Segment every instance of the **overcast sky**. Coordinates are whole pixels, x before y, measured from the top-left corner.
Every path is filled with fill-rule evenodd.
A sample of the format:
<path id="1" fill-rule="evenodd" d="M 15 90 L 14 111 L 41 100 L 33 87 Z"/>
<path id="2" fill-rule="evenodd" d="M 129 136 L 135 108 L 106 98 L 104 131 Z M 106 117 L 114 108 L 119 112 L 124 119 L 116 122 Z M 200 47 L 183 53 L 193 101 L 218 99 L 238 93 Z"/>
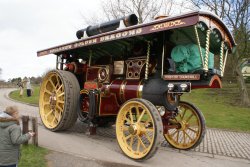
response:
<path id="1" fill-rule="evenodd" d="M 78 29 L 85 28 L 84 22 L 82 18 L 83 13 L 86 17 L 100 10 L 100 0 L 43 0 L 39 1 L 31 0 L 0 0 L 0 68 L 2 68 L 2 74 L 0 79 L 8 80 L 9 78 L 29 76 L 38 76 L 45 72 L 48 68 L 55 68 L 56 59 L 55 55 L 49 55 L 41 57 L 36 57 L 36 52 L 39 50 L 65 43 L 77 40 L 75 34 Z"/>

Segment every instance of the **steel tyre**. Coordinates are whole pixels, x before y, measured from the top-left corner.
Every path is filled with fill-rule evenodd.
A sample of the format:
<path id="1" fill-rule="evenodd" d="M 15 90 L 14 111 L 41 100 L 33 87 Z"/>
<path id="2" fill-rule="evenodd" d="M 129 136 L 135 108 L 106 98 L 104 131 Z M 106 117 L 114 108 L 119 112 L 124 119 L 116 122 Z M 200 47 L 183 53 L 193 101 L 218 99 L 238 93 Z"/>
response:
<path id="1" fill-rule="evenodd" d="M 39 105 L 39 109 L 42 122 L 46 128 L 52 131 L 66 130 L 72 126 L 76 122 L 77 116 L 77 111 L 79 108 L 78 102 L 79 100 L 79 95 L 80 89 L 78 81 L 74 74 L 66 71 L 54 70 L 47 73 L 42 82 L 40 92 Z"/>
<path id="2" fill-rule="evenodd" d="M 172 128 L 167 130 L 167 133 L 163 134 L 168 143 L 173 147 L 179 149 L 186 150 L 194 148 L 200 144 L 205 135 L 205 119 L 201 111 L 196 107 L 192 104 L 187 102 L 181 101 L 179 104 L 180 110 L 179 114 L 173 119 L 169 120 L 174 124 L 179 125 L 178 128 Z"/>
<path id="3" fill-rule="evenodd" d="M 161 118 L 155 106 L 150 102 L 144 99 L 140 99 L 132 99 L 124 103 L 121 107 L 118 114 L 116 121 L 116 134 L 118 143 L 120 147 L 124 154 L 130 158 L 138 161 L 142 161 L 151 158 L 155 154 L 157 150 L 160 145 L 162 137 L 163 129 Z"/>

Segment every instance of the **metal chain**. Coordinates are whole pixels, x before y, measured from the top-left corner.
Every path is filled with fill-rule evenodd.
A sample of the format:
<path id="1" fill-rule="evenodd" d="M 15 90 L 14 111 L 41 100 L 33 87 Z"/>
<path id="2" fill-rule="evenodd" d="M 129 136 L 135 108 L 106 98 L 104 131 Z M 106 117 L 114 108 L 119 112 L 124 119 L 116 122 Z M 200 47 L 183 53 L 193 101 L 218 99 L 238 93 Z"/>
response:
<path id="1" fill-rule="evenodd" d="M 220 55 L 220 70 L 222 73 L 223 69 L 223 63 L 224 59 L 223 61 L 224 51 L 224 41 L 221 42 Z"/>
<path id="2" fill-rule="evenodd" d="M 146 62 L 145 75 L 145 80 L 149 79 L 148 78 L 148 74 L 149 68 L 148 70 L 149 66 L 149 62 L 150 50 L 150 41 L 147 41 L 147 46 L 148 44 L 147 49 L 147 53 Z"/>
<path id="3" fill-rule="evenodd" d="M 208 69 L 208 65 L 209 51 L 210 37 L 211 30 L 209 28 L 207 31 L 206 37 L 206 41 L 205 56 L 205 60 L 204 63 L 205 61 L 204 68 L 204 69 L 207 73 Z"/>
<path id="4" fill-rule="evenodd" d="M 200 57 L 202 62 L 202 66 L 204 69 L 204 61 L 202 52 L 201 47 L 199 36 L 196 24 L 194 27 L 195 31 L 196 38 L 199 50 L 200 54 Z"/>

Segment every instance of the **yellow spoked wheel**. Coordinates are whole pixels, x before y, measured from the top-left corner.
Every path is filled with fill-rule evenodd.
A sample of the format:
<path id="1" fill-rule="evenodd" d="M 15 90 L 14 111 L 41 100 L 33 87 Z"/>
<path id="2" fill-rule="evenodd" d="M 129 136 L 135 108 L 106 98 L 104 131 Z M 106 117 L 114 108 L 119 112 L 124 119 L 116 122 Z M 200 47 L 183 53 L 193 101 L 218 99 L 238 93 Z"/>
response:
<path id="1" fill-rule="evenodd" d="M 150 102 L 146 100 L 142 99 L 131 99 L 123 104 L 119 111 L 116 122 L 116 134 L 118 143 L 124 154 L 131 158 L 135 160 L 144 160 L 149 158 L 153 156 L 159 146 L 161 141 L 162 127 L 162 123 L 161 118 L 155 106 Z"/>
<path id="2" fill-rule="evenodd" d="M 40 90 L 39 106 L 40 114 L 41 119 L 45 127 L 52 131 L 64 130 L 70 128 L 75 122 L 77 118 L 77 113 L 79 97 L 79 92 L 80 90 L 77 78 L 72 73 L 65 71 L 58 70 L 54 70 L 47 73 L 43 80 Z"/>
<path id="3" fill-rule="evenodd" d="M 194 148 L 198 145 L 199 145 L 203 138 L 205 134 L 205 120 L 203 115 L 200 110 L 190 103 L 186 102 L 180 102 L 179 105 L 179 113 L 174 119 L 170 119 L 169 122 L 170 127 L 167 131 L 167 133 L 165 129 L 165 133 L 164 136 L 168 143 L 173 147 L 179 149 L 187 150 L 188 149 Z"/>

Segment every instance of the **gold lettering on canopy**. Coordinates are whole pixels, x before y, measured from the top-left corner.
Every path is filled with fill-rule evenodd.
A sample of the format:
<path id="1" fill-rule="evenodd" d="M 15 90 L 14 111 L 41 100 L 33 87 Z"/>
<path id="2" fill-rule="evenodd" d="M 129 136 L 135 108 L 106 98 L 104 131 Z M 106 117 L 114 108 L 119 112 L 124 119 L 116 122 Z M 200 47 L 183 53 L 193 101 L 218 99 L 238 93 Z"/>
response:
<path id="1" fill-rule="evenodd" d="M 176 20 L 174 21 L 169 21 L 167 22 L 154 25 L 153 28 L 150 29 L 150 31 L 154 31 L 167 28 L 178 26 L 185 24 L 187 24 L 181 20 Z"/>
<path id="2" fill-rule="evenodd" d="M 107 35 L 100 37 L 100 42 L 108 41 L 117 39 L 131 36 L 136 35 L 138 35 L 142 33 L 142 28 L 137 28 L 139 29 L 134 29 L 122 32 L 115 33 L 110 35 Z"/>
<path id="3" fill-rule="evenodd" d="M 102 36 L 97 38 L 89 39 L 82 41 L 77 42 L 77 43 L 65 45 L 66 46 L 59 46 L 59 47 L 48 50 L 48 53 L 44 51 L 39 53 L 39 55 L 44 55 L 48 54 L 57 53 L 63 51 L 77 48 L 89 45 L 95 44 L 101 42 L 109 41 L 121 38 L 125 38 L 131 36 L 138 35 L 142 33 L 142 28 L 138 28 L 136 29 L 129 30 L 127 31 L 119 32 L 108 35 Z"/>

